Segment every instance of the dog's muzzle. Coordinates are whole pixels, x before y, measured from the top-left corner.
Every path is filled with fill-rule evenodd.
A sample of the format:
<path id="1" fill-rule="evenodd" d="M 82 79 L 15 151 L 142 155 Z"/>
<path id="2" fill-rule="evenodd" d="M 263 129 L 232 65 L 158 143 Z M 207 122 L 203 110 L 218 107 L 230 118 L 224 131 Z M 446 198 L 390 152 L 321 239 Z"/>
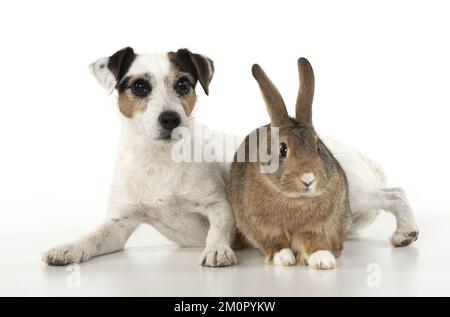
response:
<path id="1" fill-rule="evenodd" d="M 158 119 L 160 125 L 162 129 L 161 134 L 161 139 L 170 139 L 172 131 L 181 124 L 181 119 L 180 115 L 176 112 L 172 111 L 165 111 L 160 114 L 160 115 Z"/>

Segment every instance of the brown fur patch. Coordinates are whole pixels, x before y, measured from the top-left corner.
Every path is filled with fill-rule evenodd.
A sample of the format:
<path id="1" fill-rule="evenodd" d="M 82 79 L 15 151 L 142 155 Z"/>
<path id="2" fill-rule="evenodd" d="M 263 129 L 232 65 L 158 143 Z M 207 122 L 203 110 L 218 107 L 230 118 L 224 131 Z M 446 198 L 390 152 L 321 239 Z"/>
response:
<path id="1" fill-rule="evenodd" d="M 195 106 L 197 98 L 195 92 L 194 93 L 192 88 L 192 91 L 187 95 L 183 97 L 181 103 L 187 116 L 189 116 L 192 112 Z"/>
<path id="2" fill-rule="evenodd" d="M 186 77 L 191 83 L 191 88 L 187 94 L 179 96 L 178 97 L 185 112 L 188 117 L 191 114 L 196 104 L 197 98 L 195 91 L 195 80 L 192 75 L 180 69 L 173 63 L 171 69 L 172 76 L 166 80 L 166 86 L 169 91 L 174 90 L 174 86 L 177 80 L 182 77 Z"/>
<path id="3" fill-rule="evenodd" d="M 145 111 L 147 106 L 147 98 L 138 98 L 133 95 L 129 89 L 127 89 L 119 94 L 119 96 L 118 103 L 120 112 L 126 117 L 128 118 L 132 118 L 134 114 L 134 113 L 139 112 Z"/>

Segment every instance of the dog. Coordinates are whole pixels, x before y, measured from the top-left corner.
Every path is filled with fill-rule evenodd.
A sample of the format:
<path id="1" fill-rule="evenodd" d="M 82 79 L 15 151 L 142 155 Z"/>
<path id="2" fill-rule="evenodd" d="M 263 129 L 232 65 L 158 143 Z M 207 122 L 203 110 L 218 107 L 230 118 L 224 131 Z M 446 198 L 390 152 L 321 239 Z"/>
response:
<path id="1" fill-rule="evenodd" d="M 166 237 L 182 247 L 205 247 L 198 262 L 203 266 L 220 267 L 236 264 L 237 258 L 231 247 L 233 242 L 238 246 L 240 234 L 235 234 L 235 224 L 230 206 L 226 199 L 225 188 L 229 164 L 201 162 L 174 162 L 171 150 L 175 141 L 171 133 L 178 128 L 192 129 L 192 112 L 196 104 L 196 87 L 199 82 L 207 96 L 214 71 L 214 63 L 209 57 L 183 49 L 173 52 L 154 54 L 136 54 L 132 48 L 127 47 L 108 57 L 101 58 L 90 65 L 91 72 L 110 95 L 116 89 L 119 95 L 117 104 L 122 120 L 121 137 L 106 218 L 97 229 L 74 242 L 52 248 L 43 254 L 43 261 L 50 265 L 64 265 L 84 262 L 96 256 L 122 250 L 127 240 L 138 226 L 143 223 L 150 224 Z M 385 179 L 381 167 L 360 153 L 329 138 L 321 137 L 338 160 L 345 172 L 349 183 L 350 203 L 353 215 L 352 232 L 366 226 L 374 220 L 381 208 L 394 214 L 397 220 L 397 229 L 391 239 L 394 246 L 406 246 L 417 239 L 418 231 L 413 214 L 403 190 L 399 188 L 385 188 Z"/>
<path id="2" fill-rule="evenodd" d="M 190 127 L 190 116 L 196 104 L 195 86 L 199 82 L 206 94 L 214 72 L 214 65 L 212 60 L 200 54 L 193 53 L 186 49 L 160 54 L 135 54 L 132 48 L 127 47 L 106 58 L 102 58 L 91 64 L 90 69 L 100 84 L 111 94 L 115 88 L 118 92 L 118 106 L 123 123 L 115 173 L 112 184 L 107 217 L 98 229 L 75 242 L 54 248 L 44 254 L 43 261 L 52 265 L 63 265 L 83 262 L 95 256 L 122 250 L 129 237 L 140 223 L 148 223 L 168 238 L 179 245 L 189 247 L 205 247 L 199 261 L 206 266 L 227 266 L 237 263 L 236 255 L 230 246 L 233 236 L 234 221 L 231 209 L 225 197 L 223 170 L 217 163 L 175 163 L 171 157 L 171 149 L 174 142 L 171 138 L 171 133 L 176 127 Z"/>

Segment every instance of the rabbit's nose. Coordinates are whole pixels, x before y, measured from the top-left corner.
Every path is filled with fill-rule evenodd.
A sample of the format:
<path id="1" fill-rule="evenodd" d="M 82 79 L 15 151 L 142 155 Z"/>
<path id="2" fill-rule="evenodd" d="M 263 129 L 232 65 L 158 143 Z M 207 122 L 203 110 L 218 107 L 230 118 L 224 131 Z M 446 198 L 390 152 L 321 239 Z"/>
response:
<path id="1" fill-rule="evenodd" d="M 301 178 L 301 180 L 302 184 L 306 187 L 308 187 L 314 183 L 315 181 L 315 175 L 312 173 L 304 173 Z"/>

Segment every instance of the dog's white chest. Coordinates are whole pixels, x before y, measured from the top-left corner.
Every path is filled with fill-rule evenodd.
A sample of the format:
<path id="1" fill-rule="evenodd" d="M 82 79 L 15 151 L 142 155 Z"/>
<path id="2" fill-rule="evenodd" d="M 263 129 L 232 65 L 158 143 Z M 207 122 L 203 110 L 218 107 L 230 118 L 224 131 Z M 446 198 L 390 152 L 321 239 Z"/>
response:
<path id="1" fill-rule="evenodd" d="M 156 207 L 173 204 L 176 199 L 177 194 L 180 192 L 182 186 L 183 170 L 180 166 L 171 166 L 170 168 L 157 166 L 152 166 L 143 173 L 139 171 L 137 171 L 131 175 L 128 180 L 128 187 L 130 190 L 130 198 L 134 200 L 138 203 Z"/>
<path id="2" fill-rule="evenodd" d="M 178 164 L 172 161 L 169 156 L 165 159 L 166 153 L 161 152 L 151 155 L 153 153 L 135 153 L 137 151 L 123 150 L 119 155 L 116 171 L 112 187 L 113 193 L 111 197 L 116 204 L 146 205 L 156 207 L 172 203 L 178 193 L 181 189 L 183 176 L 185 172 L 185 168 L 184 164 Z"/>

